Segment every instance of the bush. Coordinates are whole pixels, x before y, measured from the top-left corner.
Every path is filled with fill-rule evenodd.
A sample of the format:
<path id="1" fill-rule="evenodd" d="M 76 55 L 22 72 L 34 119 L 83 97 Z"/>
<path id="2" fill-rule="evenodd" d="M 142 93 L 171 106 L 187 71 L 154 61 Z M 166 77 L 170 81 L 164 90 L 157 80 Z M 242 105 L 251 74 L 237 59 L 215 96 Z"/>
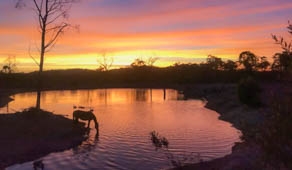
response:
<path id="1" fill-rule="evenodd" d="M 257 82 L 253 77 L 249 76 L 246 78 L 241 79 L 238 85 L 238 94 L 239 100 L 243 103 L 253 107 L 259 107 L 261 104 L 260 98 L 260 94 L 261 90 L 260 87 Z"/>
<path id="2" fill-rule="evenodd" d="M 272 111 L 266 115 L 266 119 L 263 125 L 260 129 L 260 132 L 256 139 L 256 141 L 262 148 L 264 152 L 264 162 L 270 166 L 276 169 L 283 169 L 280 167 L 285 167 L 288 169 L 292 169 L 292 135 L 291 130 L 292 132 L 292 126 L 291 122 L 292 118 L 292 110 L 291 103 L 292 101 L 291 94 L 287 94 L 287 96 L 272 96 L 275 100 L 271 103 Z"/>

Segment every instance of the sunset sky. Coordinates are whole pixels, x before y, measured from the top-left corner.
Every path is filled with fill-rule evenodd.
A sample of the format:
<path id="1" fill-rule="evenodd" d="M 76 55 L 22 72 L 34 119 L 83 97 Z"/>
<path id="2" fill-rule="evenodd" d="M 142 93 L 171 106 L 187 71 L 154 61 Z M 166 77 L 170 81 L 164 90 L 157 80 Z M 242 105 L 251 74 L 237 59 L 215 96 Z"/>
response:
<path id="1" fill-rule="evenodd" d="M 270 57 L 281 50 L 273 41 L 271 34 L 280 35 L 291 39 L 287 33 L 288 20 L 292 20 L 292 0 L 243 0 L 237 1 L 229 0 L 106 0 L 80 0 L 82 1 L 73 5 L 70 11 L 69 23 L 81 25 L 79 31 L 69 30 L 60 38 L 55 46 L 46 56 L 44 69 L 84 68 L 93 69 L 97 68 L 97 58 L 103 53 L 114 58 L 114 66 L 127 66 L 136 58 L 141 58 L 145 60 L 150 57 L 159 57 L 156 66 L 166 66 L 178 62 L 184 63 L 191 62 L 202 62 L 210 54 L 226 59 L 236 60 L 240 52 L 249 50 L 260 56 Z M 38 61 L 37 48 L 39 44 L 39 35 L 36 17 L 32 11 L 27 8 L 19 9 L 14 8 L 16 0 L 1 0 L 0 5 L 0 61 L 1 67 L 8 56 L 16 56 L 18 72 L 32 71 L 39 69 L 29 55 L 29 48 Z"/>

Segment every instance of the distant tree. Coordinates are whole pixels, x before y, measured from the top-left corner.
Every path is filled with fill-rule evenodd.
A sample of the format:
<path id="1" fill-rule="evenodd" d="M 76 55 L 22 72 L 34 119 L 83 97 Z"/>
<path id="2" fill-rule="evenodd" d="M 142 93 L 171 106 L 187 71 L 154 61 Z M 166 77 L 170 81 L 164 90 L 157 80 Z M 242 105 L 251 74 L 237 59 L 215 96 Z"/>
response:
<path id="1" fill-rule="evenodd" d="M 99 56 L 97 60 L 98 64 L 98 70 L 103 71 L 108 71 L 112 66 L 114 60 L 113 57 L 109 56 L 107 56 L 106 52 L 103 52 L 101 56 Z"/>
<path id="2" fill-rule="evenodd" d="M 131 63 L 131 67 L 139 67 L 146 66 L 146 61 L 145 61 L 141 58 L 137 58 Z"/>
<path id="3" fill-rule="evenodd" d="M 215 70 L 219 70 L 223 68 L 223 62 L 221 58 L 211 55 L 208 55 L 207 60 L 207 64 L 211 69 Z"/>
<path id="4" fill-rule="evenodd" d="M 9 57 L 5 59 L 4 64 L 2 68 L 1 72 L 6 73 L 12 73 L 16 71 L 16 60 L 15 56 L 9 56 Z"/>
<path id="5" fill-rule="evenodd" d="M 131 67 L 141 67 L 146 66 L 153 67 L 154 63 L 160 58 L 157 57 L 150 57 L 146 60 L 141 59 L 143 58 L 137 58 L 131 63 Z"/>
<path id="6" fill-rule="evenodd" d="M 17 0 L 15 7 L 20 8 L 28 6 L 28 8 L 33 10 L 37 18 L 40 35 L 40 49 L 39 47 L 40 55 L 40 59 L 38 64 L 39 68 L 39 91 L 41 88 L 42 80 L 43 64 L 44 66 L 45 53 L 49 51 L 55 44 L 57 40 L 64 32 L 68 28 L 73 26 L 67 22 L 68 16 L 69 18 L 68 12 L 72 4 L 79 0 L 21 0 Z M 36 108 L 40 110 L 40 91 L 38 94 Z"/>
<path id="7" fill-rule="evenodd" d="M 231 60 L 227 60 L 227 61 L 223 63 L 223 69 L 227 71 L 235 71 L 237 68 L 238 67 L 236 62 L 235 62 Z"/>
<path id="8" fill-rule="evenodd" d="M 152 67 L 153 67 L 154 63 L 160 58 L 156 57 L 149 57 L 146 62 L 146 65 Z"/>
<path id="9" fill-rule="evenodd" d="M 239 63 L 244 66 L 245 70 L 249 72 L 251 72 L 255 70 L 257 66 L 258 58 L 255 54 L 249 51 L 245 51 L 241 53 L 240 52 L 239 59 Z"/>
<path id="10" fill-rule="evenodd" d="M 181 65 L 183 64 L 180 62 L 176 62 L 172 65 L 175 67 L 177 67 Z"/>
<path id="11" fill-rule="evenodd" d="M 259 62 L 257 64 L 257 68 L 262 71 L 268 70 L 267 69 L 270 65 L 269 60 L 268 62 L 267 57 L 264 56 L 259 58 Z"/>
<path id="12" fill-rule="evenodd" d="M 2 68 L 1 72 L 4 73 L 11 73 L 11 69 L 8 65 L 4 65 Z"/>

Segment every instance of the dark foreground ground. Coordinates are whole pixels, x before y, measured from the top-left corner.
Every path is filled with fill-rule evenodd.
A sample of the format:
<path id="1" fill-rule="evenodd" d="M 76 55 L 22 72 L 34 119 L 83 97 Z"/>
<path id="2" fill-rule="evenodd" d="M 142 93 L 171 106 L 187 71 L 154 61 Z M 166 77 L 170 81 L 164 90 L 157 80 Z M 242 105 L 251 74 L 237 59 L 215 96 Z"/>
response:
<path id="1" fill-rule="evenodd" d="M 52 152 L 62 151 L 71 148 L 80 144 L 84 139 L 84 135 L 86 131 L 86 128 L 84 128 L 83 124 L 77 124 L 73 125 L 72 120 L 67 119 L 62 116 L 57 115 L 44 111 L 38 111 L 35 109 L 29 109 L 29 110 L 13 114 L 0 114 L 0 170 L 4 169 L 6 167 L 17 163 L 21 163 L 34 160 L 46 155 Z"/>

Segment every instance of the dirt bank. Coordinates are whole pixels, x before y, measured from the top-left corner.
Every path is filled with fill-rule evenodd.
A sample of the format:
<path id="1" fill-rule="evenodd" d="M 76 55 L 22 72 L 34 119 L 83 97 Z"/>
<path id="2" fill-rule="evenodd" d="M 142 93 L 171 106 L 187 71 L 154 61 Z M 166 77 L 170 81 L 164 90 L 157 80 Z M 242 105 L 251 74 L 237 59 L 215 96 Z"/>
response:
<path id="1" fill-rule="evenodd" d="M 35 109 L 31 109 L 13 114 L 0 114 L 0 161 L 0 169 L 4 169 L 6 167 L 14 164 L 21 163 L 34 160 L 46 155 L 52 152 L 62 151 L 71 148 L 80 144 L 84 139 L 84 135 L 86 131 L 86 128 L 84 128 L 84 124 L 77 124 L 73 125 L 72 121 L 62 116 L 57 115 L 44 111 L 38 111 Z"/>

